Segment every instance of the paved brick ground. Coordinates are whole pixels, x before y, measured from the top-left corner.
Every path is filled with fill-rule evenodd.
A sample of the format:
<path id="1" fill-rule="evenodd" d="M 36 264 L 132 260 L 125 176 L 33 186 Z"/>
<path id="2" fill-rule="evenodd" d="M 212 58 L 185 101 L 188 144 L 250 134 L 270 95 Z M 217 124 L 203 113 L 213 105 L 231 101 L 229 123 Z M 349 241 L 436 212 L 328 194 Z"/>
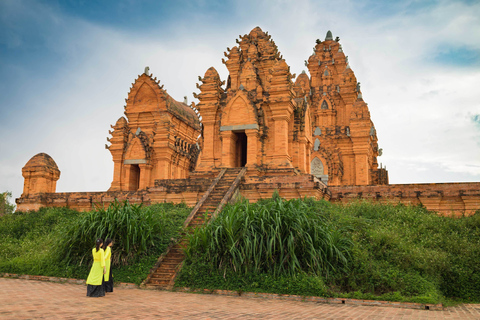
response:
<path id="1" fill-rule="evenodd" d="M 322 304 L 306 302 L 213 295 L 120 288 L 115 288 L 113 293 L 101 298 L 86 298 L 86 286 L 27 280 L 0 278 L 0 319 L 124 319 L 269 319 L 460 319 L 480 319 L 480 305 L 464 305 L 441 311 L 433 311 L 384 307 Z"/>

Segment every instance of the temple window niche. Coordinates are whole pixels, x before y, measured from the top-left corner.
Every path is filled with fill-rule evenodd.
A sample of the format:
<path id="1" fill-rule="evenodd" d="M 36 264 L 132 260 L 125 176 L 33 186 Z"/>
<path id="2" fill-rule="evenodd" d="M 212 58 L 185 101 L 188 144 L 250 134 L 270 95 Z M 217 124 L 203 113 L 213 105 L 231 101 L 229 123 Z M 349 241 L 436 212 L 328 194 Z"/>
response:
<path id="1" fill-rule="evenodd" d="M 324 166 L 321 160 L 317 157 L 316 157 L 312 160 L 311 165 L 311 174 L 320 179 L 323 183 L 328 184 L 328 175 L 323 173 L 325 172 L 325 170 Z"/>

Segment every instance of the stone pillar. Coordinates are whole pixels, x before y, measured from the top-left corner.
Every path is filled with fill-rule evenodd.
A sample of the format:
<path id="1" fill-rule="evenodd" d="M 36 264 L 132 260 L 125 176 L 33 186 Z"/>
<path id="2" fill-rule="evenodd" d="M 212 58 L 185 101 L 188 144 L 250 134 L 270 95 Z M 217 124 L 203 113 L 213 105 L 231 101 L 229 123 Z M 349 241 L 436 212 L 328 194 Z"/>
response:
<path id="1" fill-rule="evenodd" d="M 204 130 L 203 131 L 203 139 L 204 137 L 203 149 L 201 155 L 201 161 L 199 165 L 196 169 L 198 171 L 209 171 L 215 167 L 214 158 L 215 133 L 215 125 L 214 121 L 203 121 Z"/>
<path id="2" fill-rule="evenodd" d="M 234 158 L 237 138 L 233 131 L 223 131 L 222 133 L 221 131 L 222 145 L 222 167 L 226 168 L 230 168 L 234 166 Z"/>
<path id="3" fill-rule="evenodd" d="M 122 191 L 132 191 L 133 188 L 131 184 L 132 176 L 132 165 L 122 165 L 124 174 L 122 184 Z"/>
<path id="4" fill-rule="evenodd" d="M 258 142 L 258 129 L 249 129 L 244 131 L 247 137 L 247 160 L 246 167 L 253 167 L 257 164 Z"/>
<path id="5" fill-rule="evenodd" d="M 274 152 L 272 162 L 271 162 L 273 166 L 278 167 L 291 168 L 292 166 L 288 152 L 288 117 L 284 116 L 273 116 L 274 126 L 273 134 L 274 140 Z"/>
<path id="6" fill-rule="evenodd" d="M 307 139 L 301 138 L 298 144 L 298 169 L 303 173 L 308 173 L 311 171 L 307 171 L 307 166 L 308 168 L 307 161 L 307 151 L 306 147 L 308 144 Z"/>
<path id="7" fill-rule="evenodd" d="M 150 185 L 150 181 L 152 168 L 152 165 L 144 163 L 145 164 L 139 164 L 140 171 L 139 184 L 139 190 L 142 190 L 147 188 L 148 187 L 153 187 L 153 185 Z"/>
<path id="8" fill-rule="evenodd" d="M 354 185 L 370 185 L 370 174 L 368 162 L 368 140 L 366 139 L 355 138 L 354 145 L 353 150 L 354 156 L 355 174 L 355 178 Z"/>
<path id="9" fill-rule="evenodd" d="M 118 156 L 114 156 L 113 158 L 114 166 L 113 179 L 111 185 L 111 186 L 108 191 L 117 191 L 121 190 L 122 178 L 122 173 L 123 165 L 122 160 L 122 156 L 121 154 Z"/>

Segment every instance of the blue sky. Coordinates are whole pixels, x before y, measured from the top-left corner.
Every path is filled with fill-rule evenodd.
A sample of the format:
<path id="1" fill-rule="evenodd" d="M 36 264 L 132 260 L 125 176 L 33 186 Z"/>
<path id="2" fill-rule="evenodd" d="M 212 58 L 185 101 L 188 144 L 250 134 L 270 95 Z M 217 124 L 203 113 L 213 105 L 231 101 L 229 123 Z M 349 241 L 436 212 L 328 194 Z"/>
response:
<path id="1" fill-rule="evenodd" d="M 228 72 L 221 62 L 225 48 L 235 46 L 235 39 L 257 26 L 270 33 L 293 72 L 298 74 L 305 69 L 303 61 L 308 59 L 317 38 L 323 39 L 328 29 L 338 36 L 352 68 L 362 85 L 363 97 L 368 104 L 384 155 L 378 159 L 389 171 L 391 183 L 408 183 L 480 181 L 480 18 L 480 3 L 476 1 L 316 1 L 310 0 L 288 1 L 163 1 L 105 0 L 91 1 L 1 0 L 0 6 L 0 191 L 10 190 L 18 198 L 23 188 L 21 169 L 30 158 L 41 151 L 52 155 L 62 173 L 56 191 L 102 191 L 108 189 L 113 176 L 113 165 L 110 154 L 104 147 L 110 126 L 123 114 L 123 105 L 131 84 L 147 65 L 174 98 L 182 102 L 185 95 L 192 102 L 198 76 L 214 65 L 224 80 Z"/>

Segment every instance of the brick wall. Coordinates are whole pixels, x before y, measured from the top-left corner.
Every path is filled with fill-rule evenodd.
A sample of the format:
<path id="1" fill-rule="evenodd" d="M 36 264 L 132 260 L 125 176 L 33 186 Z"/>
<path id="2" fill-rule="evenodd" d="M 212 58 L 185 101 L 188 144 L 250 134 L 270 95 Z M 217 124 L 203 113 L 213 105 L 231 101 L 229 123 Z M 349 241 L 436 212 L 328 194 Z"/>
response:
<path id="1" fill-rule="evenodd" d="M 358 199 L 362 199 L 381 202 L 400 202 L 405 204 L 418 205 L 423 205 L 429 210 L 435 211 L 444 215 L 470 215 L 480 208 L 480 182 L 473 182 L 471 183 L 441 183 L 419 184 L 402 184 L 367 186 L 341 186 L 329 187 L 331 194 L 331 201 L 346 203 Z"/>

